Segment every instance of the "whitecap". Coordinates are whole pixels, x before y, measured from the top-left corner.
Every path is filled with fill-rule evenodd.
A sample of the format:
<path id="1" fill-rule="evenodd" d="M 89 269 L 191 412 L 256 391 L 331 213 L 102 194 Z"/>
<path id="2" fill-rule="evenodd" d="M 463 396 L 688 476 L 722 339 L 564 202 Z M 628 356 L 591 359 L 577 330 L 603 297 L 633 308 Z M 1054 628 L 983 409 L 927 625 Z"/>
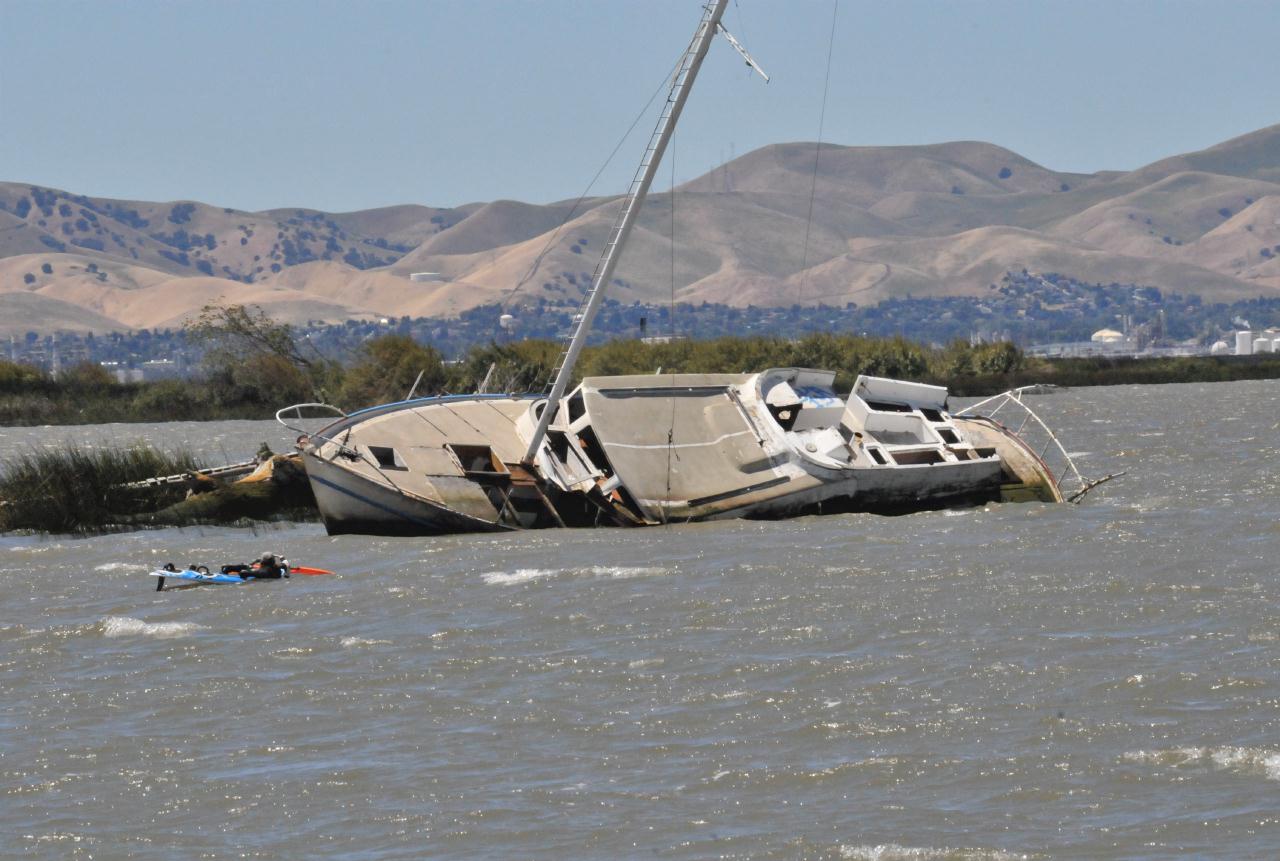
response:
<path id="1" fill-rule="evenodd" d="M 1195 765 L 1210 766 L 1241 775 L 1261 775 L 1268 779 L 1280 781 L 1280 751 L 1263 748 L 1236 746 L 1221 746 L 1217 747 L 1187 747 L 1150 751 L 1127 752 L 1121 757 L 1126 761 L 1176 767 Z"/>
<path id="2" fill-rule="evenodd" d="M 1280 751 L 1246 747 L 1221 747 L 1210 750 L 1209 756 L 1214 765 L 1222 769 L 1249 774 L 1261 774 L 1271 780 L 1280 780 Z"/>
<path id="3" fill-rule="evenodd" d="M 159 638 L 174 638 L 187 636 L 207 627 L 193 623 L 171 622 L 149 623 L 142 620 L 130 617 L 106 616 L 99 623 L 102 634 L 107 637 L 140 636 L 147 636 Z"/>
<path id="4" fill-rule="evenodd" d="M 513 585 L 531 582 L 553 576 L 558 572 L 554 570 L 542 569 L 519 569 L 513 572 L 502 572 L 498 571 L 485 573 L 481 575 L 482 580 L 488 585 Z"/>
<path id="5" fill-rule="evenodd" d="M 93 568 L 94 571 L 104 572 L 119 571 L 128 571 L 135 572 L 152 570 L 149 566 L 136 563 L 122 562 L 110 562 L 98 565 Z"/>
<path id="6" fill-rule="evenodd" d="M 490 585 L 516 585 L 531 582 L 564 574 L 573 574 L 615 579 L 625 579 L 649 576 L 660 576 L 670 573 L 668 569 L 660 567 L 594 566 L 584 569 L 521 569 L 511 572 L 494 571 L 481 574 L 482 581 Z"/>
<path id="7" fill-rule="evenodd" d="M 392 641 L 381 639 L 369 639 L 351 636 L 341 638 L 340 645 L 344 647 L 351 647 L 375 645 L 390 645 Z"/>
<path id="8" fill-rule="evenodd" d="M 881 845 L 840 846 L 840 857 L 852 861 L 1018 861 L 1030 856 L 997 850 L 962 848 L 906 847 L 898 844 L 879 844 Z"/>
<path id="9" fill-rule="evenodd" d="M 593 574 L 600 577 L 610 577 L 616 579 L 623 579 L 647 576 L 660 576 L 669 573 L 667 569 L 659 567 L 637 567 L 615 566 L 596 566 L 588 570 Z"/>

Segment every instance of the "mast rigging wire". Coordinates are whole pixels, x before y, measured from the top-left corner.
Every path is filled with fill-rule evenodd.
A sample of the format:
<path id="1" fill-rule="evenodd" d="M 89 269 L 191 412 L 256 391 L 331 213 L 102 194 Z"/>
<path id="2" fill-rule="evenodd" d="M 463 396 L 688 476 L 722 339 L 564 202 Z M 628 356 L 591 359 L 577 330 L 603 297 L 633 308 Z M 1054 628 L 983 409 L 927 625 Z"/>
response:
<path id="1" fill-rule="evenodd" d="M 817 143 L 815 149 L 813 170 L 805 231 L 802 250 L 801 279 L 797 298 L 803 301 L 805 285 L 807 280 L 807 259 L 816 190 L 820 152 L 824 133 L 825 113 L 827 101 L 839 0 L 834 0 L 822 99 Z"/>
<path id="2" fill-rule="evenodd" d="M 670 343 L 675 343 L 675 266 L 676 184 L 676 168 L 675 143 L 674 136 L 669 149 L 671 164 L 671 181 L 670 202 L 671 206 L 670 229 L 670 304 L 669 309 Z M 674 429 L 676 414 L 676 400 L 671 397 L 671 414 L 667 440 L 666 477 L 666 486 L 665 501 L 669 504 L 671 500 L 672 470 L 672 460 L 674 452 Z M 668 522 L 667 509 L 665 505 L 662 509 L 662 518 L 664 525 Z M 673 388 L 676 371 L 673 364 L 670 373 Z"/>
<path id="3" fill-rule="evenodd" d="M 513 288 L 509 290 L 499 303 L 500 310 L 505 310 L 513 297 L 533 277 L 565 226 L 571 221 L 580 206 L 590 194 L 591 190 L 648 111 L 657 97 L 666 87 L 671 78 L 679 71 L 679 59 L 672 67 L 672 71 L 665 76 L 653 92 L 644 106 L 634 119 L 563 219 L 536 256 L 528 271 Z"/>

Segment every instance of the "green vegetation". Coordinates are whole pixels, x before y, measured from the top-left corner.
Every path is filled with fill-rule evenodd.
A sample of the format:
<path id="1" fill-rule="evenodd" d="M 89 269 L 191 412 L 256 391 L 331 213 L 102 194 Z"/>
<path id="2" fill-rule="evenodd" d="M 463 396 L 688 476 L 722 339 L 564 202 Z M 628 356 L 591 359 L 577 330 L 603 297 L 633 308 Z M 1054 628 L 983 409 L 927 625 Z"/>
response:
<path id="1" fill-rule="evenodd" d="M 347 367 L 324 357 L 289 326 L 273 322 L 262 313 L 236 307 L 210 307 L 187 331 L 187 338 L 205 345 L 203 377 L 188 381 L 170 380 L 148 383 L 118 383 L 98 365 L 83 362 L 55 378 L 31 366 L 0 361 L 0 425 L 269 418 L 277 408 L 293 403 L 321 401 L 350 410 L 403 398 L 413 389 L 418 396 L 476 391 L 487 378 L 487 392 L 544 391 L 562 347 L 558 341 L 535 339 L 473 346 L 456 362 L 446 363 L 439 351 L 401 333 L 368 338 Z M 1203 357 L 1144 359 L 1045 359 L 1029 357 L 1009 342 L 976 344 L 956 340 L 946 347 L 930 347 L 898 337 L 874 338 L 832 333 L 812 333 L 794 340 L 772 336 L 733 337 L 653 343 L 619 339 L 585 349 L 577 367 L 578 377 L 665 372 L 739 373 L 791 366 L 835 370 L 837 389 L 849 389 L 858 374 L 904 378 L 946 385 L 955 395 L 982 395 L 1036 382 L 1071 386 L 1280 378 L 1280 353 L 1246 357 Z"/>
<path id="2" fill-rule="evenodd" d="M 126 484 L 157 476 L 176 474 L 199 467 L 187 453 L 165 453 L 140 443 L 132 447 L 96 449 L 73 447 L 51 450 L 35 450 L 9 458 L 0 468 L 0 532 L 25 529 L 64 533 L 84 533 L 99 530 L 116 522 L 120 512 L 153 511 L 181 500 L 186 488 L 180 485 L 146 489 L 130 488 Z"/>

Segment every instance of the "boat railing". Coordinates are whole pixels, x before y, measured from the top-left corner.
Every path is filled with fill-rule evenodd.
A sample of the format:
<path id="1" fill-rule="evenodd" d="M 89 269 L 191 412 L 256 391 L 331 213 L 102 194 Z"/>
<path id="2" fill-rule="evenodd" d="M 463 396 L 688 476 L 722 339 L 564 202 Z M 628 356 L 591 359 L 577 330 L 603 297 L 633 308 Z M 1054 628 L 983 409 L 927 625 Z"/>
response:
<path id="1" fill-rule="evenodd" d="M 312 431 L 289 424 L 285 414 L 294 413 L 290 420 L 299 421 L 305 418 L 301 413 L 306 409 L 325 410 L 340 418 L 348 418 L 352 415 L 333 405 L 316 402 L 310 402 L 291 405 L 276 411 L 276 420 L 284 427 L 299 434 L 296 446 L 300 449 L 309 444 L 315 449 L 317 440 L 335 445 L 338 455 L 362 462 L 371 468 L 371 475 L 397 492 L 406 493 L 378 464 L 371 460 L 365 454 L 333 436 L 329 436 L 319 431 Z"/>
<path id="2" fill-rule="evenodd" d="M 1116 476 L 1109 475 L 1101 479 L 1089 480 L 1082 475 L 1072 458 L 1050 428 L 1023 400 L 1024 395 L 1036 390 L 1037 386 L 1025 386 L 998 394 L 954 412 L 954 416 L 965 418 L 984 418 L 997 423 L 1016 438 L 1037 457 L 1057 486 L 1065 502 L 1079 502 L 1092 488 Z"/>
<path id="3" fill-rule="evenodd" d="M 172 475 L 154 477 L 126 483 L 120 486 L 129 489 L 140 489 L 165 485 L 185 483 L 191 481 L 193 476 L 199 476 L 218 479 L 234 478 L 249 474 L 260 465 L 260 461 L 255 458 L 249 460 L 220 466 L 200 468 Z"/>
<path id="4" fill-rule="evenodd" d="M 350 415 L 335 405 L 317 402 L 291 404 L 276 411 L 275 420 L 285 428 L 299 435 L 297 442 L 300 446 L 304 439 L 310 441 L 318 440 L 334 444 L 339 450 L 348 454 L 359 454 L 355 450 L 348 447 L 339 440 L 326 436 L 322 433 L 290 424 L 289 421 L 301 421 L 309 417 L 303 415 L 303 411 L 309 409 L 326 411 L 332 416 L 345 419 Z M 321 418 L 319 415 L 309 418 Z"/>

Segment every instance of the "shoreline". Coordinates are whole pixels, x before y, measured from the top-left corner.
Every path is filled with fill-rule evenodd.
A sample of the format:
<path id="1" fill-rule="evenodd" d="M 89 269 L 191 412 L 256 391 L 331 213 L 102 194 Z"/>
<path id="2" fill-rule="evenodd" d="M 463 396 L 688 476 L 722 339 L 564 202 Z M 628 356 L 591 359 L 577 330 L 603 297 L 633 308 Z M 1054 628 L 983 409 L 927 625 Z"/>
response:
<path id="1" fill-rule="evenodd" d="M 90 389 L 75 383 L 45 382 L 38 391 L 5 391 L 0 386 L 0 427 L 70 426 L 119 423 L 142 424 L 187 421 L 211 422 L 272 420 L 279 405 L 256 403 L 220 404 L 191 396 L 203 385 L 194 380 L 183 386 L 175 386 L 171 380 L 152 383 L 112 383 Z M 1159 358 L 1101 357 L 1044 359 L 1023 357 L 1019 367 L 1002 373 L 946 375 L 928 371 L 901 376 L 946 387 L 953 397 L 987 397 L 1010 389 L 1039 384 L 1061 388 L 1089 386 L 1140 385 L 1280 379 L 1280 353 L 1266 355 Z M 843 377 L 855 371 L 839 371 Z M 874 368 L 867 373 L 880 375 Z"/>

